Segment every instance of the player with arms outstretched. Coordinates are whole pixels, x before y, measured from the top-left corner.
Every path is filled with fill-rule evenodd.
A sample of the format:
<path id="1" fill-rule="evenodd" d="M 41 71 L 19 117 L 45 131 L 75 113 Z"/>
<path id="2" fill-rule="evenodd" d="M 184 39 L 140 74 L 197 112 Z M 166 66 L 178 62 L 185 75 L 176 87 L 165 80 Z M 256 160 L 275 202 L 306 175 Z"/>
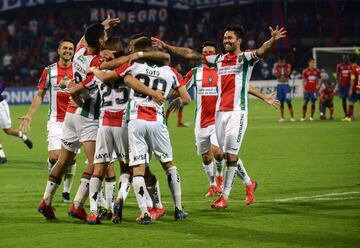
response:
<path id="1" fill-rule="evenodd" d="M 315 104 L 317 97 L 317 93 L 322 83 L 321 73 L 319 69 L 315 68 L 315 62 L 313 58 L 309 58 L 308 61 L 308 67 L 302 71 L 302 78 L 304 93 L 304 101 L 302 109 L 302 116 L 301 121 L 305 121 L 306 119 L 307 105 L 310 100 L 311 102 L 311 109 L 309 121 L 313 121 L 314 119 L 315 108 Z"/>
<path id="2" fill-rule="evenodd" d="M 272 105 L 276 105 L 278 102 L 270 96 L 268 97 L 256 92 L 254 88 L 250 86 L 249 82 L 254 64 L 272 48 L 278 39 L 285 37 L 286 32 L 284 28 L 276 27 L 276 30 L 269 27 L 272 37 L 256 50 L 244 52 L 240 50 L 240 46 L 245 35 L 244 29 L 239 26 L 227 26 L 224 33 L 223 42 L 226 53 L 222 54 L 207 55 L 205 59 L 208 63 L 216 66 L 218 75 L 218 96 L 216 106 L 215 128 L 219 146 L 225 154 L 226 164 L 226 169 L 224 179 L 224 189 L 222 194 L 217 200 L 213 202 L 212 207 L 217 209 L 226 208 L 228 204 L 228 199 L 232 186 L 235 173 L 239 175 L 246 186 L 246 204 L 248 205 L 252 203 L 254 199 L 254 194 L 257 184 L 255 180 L 251 180 L 246 171 L 238 155 L 247 125 L 248 97 L 248 92 L 252 91 L 256 96 L 261 98 Z M 166 49 L 172 53 L 187 59 L 197 60 L 201 60 L 203 56 L 188 48 L 171 46 L 157 39 L 153 38 L 154 43 L 161 48 Z"/>
<path id="3" fill-rule="evenodd" d="M 277 87 L 277 98 L 280 102 L 280 117 L 279 122 L 283 122 L 285 121 L 284 116 L 284 102 L 286 102 L 288 107 L 291 118 L 290 121 L 295 121 L 293 110 L 293 107 L 291 101 L 291 89 L 289 85 L 289 78 L 291 74 L 291 66 L 288 62 L 287 64 L 284 56 L 280 56 L 277 63 L 274 64 L 273 73 L 275 77 L 276 77 L 278 82 Z"/>

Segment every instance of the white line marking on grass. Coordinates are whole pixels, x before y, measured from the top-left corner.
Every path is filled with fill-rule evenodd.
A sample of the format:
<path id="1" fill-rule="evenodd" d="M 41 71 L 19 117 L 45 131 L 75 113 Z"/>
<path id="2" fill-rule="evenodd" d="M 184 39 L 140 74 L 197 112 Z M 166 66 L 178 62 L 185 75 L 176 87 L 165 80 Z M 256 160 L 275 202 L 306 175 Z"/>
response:
<path id="1" fill-rule="evenodd" d="M 258 201 L 255 197 L 255 199 L 254 203 L 275 203 L 292 202 L 311 201 L 309 200 L 318 201 L 336 201 L 345 200 L 360 199 L 360 194 L 360 192 L 356 191 L 351 191 L 353 192 L 342 192 L 323 194 L 308 196 L 292 197 L 288 198 L 274 199 L 263 200 L 259 199 Z M 193 201 L 183 200 L 184 205 L 195 205 L 207 203 L 211 202 L 211 198 L 208 198 L 209 200 L 210 201 L 203 200 L 197 201 Z M 246 199 L 242 200 L 234 200 L 230 199 L 231 204 L 232 203 L 244 203 Z M 138 205 L 134 202 L 128 203 L 127 201 L 126 205 Z M 172 202 L 167 201 L 163 201 L 164 204 L 172 204 Z M 349 196 L 350 195 L 359 195 L 359 196 Z M 341 197 L 343 196 L 347 196 L 348 197 Z M 212 198 L 213 199 L 215 200 L 217 198 Z"/>

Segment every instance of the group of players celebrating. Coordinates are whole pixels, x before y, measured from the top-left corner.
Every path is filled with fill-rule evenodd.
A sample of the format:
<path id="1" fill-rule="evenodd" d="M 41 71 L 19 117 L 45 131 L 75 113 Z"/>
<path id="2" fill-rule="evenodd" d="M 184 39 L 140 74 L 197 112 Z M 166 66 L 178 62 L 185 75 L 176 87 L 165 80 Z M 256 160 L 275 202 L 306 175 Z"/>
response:
<path id="1" fill-rule="evenodd" d="M 320 70 L 315 67 L 315 61 L 312 57 L 308 59 L 308 67 L 303 70 L 302 75 L 302 79 L 304 94 L 304 102 L 302 108 L 302 114 L 301 121 L 306 121 L 307 105 L 311 100 L 311 108 L 309 120 L 314 121 L 315 105 L 318 95 L 320 99 L 319 109 L 320 115 L 320 120 L 326 120 L 326 108 L 328 108 L 330 113 L 329 118 L 330 120 L 334 120 L 334 109 L 333 98 L 336 92 L 335 88 L 338 88 L 339 95 L 342 101 L 342 106 L 345 117 L 341 120 L 346 121 L 352 121 L 355 103 L 360 100 L 360 81 L 359 77 L 360 71 L 360 66 L 358 66 L 355 59 L 350 59 L 348 55 L 343 55 L 343 59 L 342 63 L 338 64 L 336 68 L 337 84 L 335 85 L 330 82 L 325 83 L 325 87 L 321 88 L 323 81 Z M 291 69 L 291 65 L 287 63 L 284 57 L 280 57 L 278 61 L 274 66 L 273 73 L 276 77 L 278 82 L 277 89 L 277 98 L 280 102 L 280 117 L 279 122 L 284 122 L 284 103 L 286 102 L 288 106 L 291 121 L 295 121 L 293 109 L 291 101 L 291 90 L 289 84 L 289 79 L 292 72 Z M 349 99 L 350 103 L 347 107 L 347 99 Z"/>
<path id="2" fill-rule="evenodd" d="M 196 104 L 195 137 L 197 153 L 202 156 L 203 167 L 210 186 L 205 196 L 214 197 L 218 192 L 221 196 L 210 205 L 214 208 L 221 209 L 228 207 L 228 200 L 236 173 L 246 186 L 246 205 L 250 205 L 254 200 L 254 195 L 257 185 L 256 180 L 251 180 L 238 154 L 247 127 L 248 93 L 260 98 L 270 105 L 280 104 L 272 95 L 264 95 L 257 91 L 249 82 L 253 68 L 257 61 L 268 53 L 277 41 L 287 35 L 284 28 L 269 28 L 272 37 L 256 50 L 241 51 L 240 46 L 245 34 L 241 26 L 227 26 L 222 40 L 226 54 L 219 54 L 216 45 L 210 42 L 204 42 L 201 54 L 188 48 L 172 46 L 158 39 L 142 34 L 133 36 L 129 44 L 129 54 L 125 56 L 123 47 L 119 38 L 107 36 L 107 30 L 120 22 L 109 17 L 101 23 L 90 25 L 76 47 L 71 40 L 62 40 L 58 47 L 59 61 L 46 67 L 43 72 L 38 87 L 39 91 L 26 115 L 22 117 L 21 128 L 25 133 L 29 131 L 32 117 L 38 108 L 47 89 L 50 94 L 50 104 L 48 124 L 48 167 L 50 172 L 43 197 L 38 206 L 38 211 L 47 219 L 52 220 L 56 219 L 52 204 L 55 193 L 64 175 L 63 201 L 71 201 L 69 194 L 74 176 L 76 165 L 75 157 L 82 144 L 88 163 L 82 174 L 81 181 L 74 199 L 68 211 L 69 215 L 92 224 L 101 224 L 98 202 L 102 194 L 102 184 L 105 177 L 105 193 L 111 213 L 112 223 L 122 222 L 122 210 L 132 184 L 141 214 L 135 219 L 142 224 L 148 224 L 157 220 L 166 213 L 161 201 L 160 186 L 149 165 L 152 154 L 158 159 L 166 174 L 169 188 L 174 202 L 174 220 L 185 220 L 189 214 L 183 210 L 181 198 L 181 181 L 178 169 L 173 162 L 173 154 L 168 131 L 164 117 L 164 103 L 169 95 L 174 99 L 169 108 L 176 109 L 192 101 L 186 89 L 192 86 L 196 88 Z M 201 65 L 191 69 L 183 80 L 175 69 L 170 66 L 170 55 L 178 56 L 188 60 L 199 61 Z M 114 169 L 111 163 L 119 159 L 121 172 L 117 197 L 113 197 L 116 183 Z M 90 213 L 86 213 L 83 205 L 88 197 L 90 202 Z"/>

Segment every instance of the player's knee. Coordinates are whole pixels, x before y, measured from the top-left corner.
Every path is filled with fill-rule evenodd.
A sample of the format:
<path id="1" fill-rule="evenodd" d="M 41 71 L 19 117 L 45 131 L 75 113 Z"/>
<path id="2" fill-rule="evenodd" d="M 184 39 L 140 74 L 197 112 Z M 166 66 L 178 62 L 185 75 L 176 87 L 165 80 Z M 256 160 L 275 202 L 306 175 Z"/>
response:
<path id="1" fill-rule="evenodd" d="M 167 161 L 169 162 L 161 163 L 161 164 L 163 168 L 165 171 L 174 166 L 173 162 L 171 161 Z"/>

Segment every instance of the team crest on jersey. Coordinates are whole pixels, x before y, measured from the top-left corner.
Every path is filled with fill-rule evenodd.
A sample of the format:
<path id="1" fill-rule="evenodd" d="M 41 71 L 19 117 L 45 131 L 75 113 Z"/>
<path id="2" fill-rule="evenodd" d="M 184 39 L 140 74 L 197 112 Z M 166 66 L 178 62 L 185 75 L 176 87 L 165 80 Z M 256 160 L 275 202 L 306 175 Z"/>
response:
<path id="1" fill-rule="evenodd" d="M 83 63 L 87 62 L 86 61 L 85 56 L 84 58 L 81 54 L 78 58 L 78 60 L 79 60 Z"/>
<path id="2" fill-rule="evenodd" d="M 242 63 L 241 62 L 243 58 L 243 54 L 240 55 L 242 56 L 238 56 L 238 63 Z"/>
<path id="3" fill-rule="evenodd" d="M 214 77 L 210 76 L 208 78 L 208 84 L 212 84 L 213 82 L 213 78 Z"/>

